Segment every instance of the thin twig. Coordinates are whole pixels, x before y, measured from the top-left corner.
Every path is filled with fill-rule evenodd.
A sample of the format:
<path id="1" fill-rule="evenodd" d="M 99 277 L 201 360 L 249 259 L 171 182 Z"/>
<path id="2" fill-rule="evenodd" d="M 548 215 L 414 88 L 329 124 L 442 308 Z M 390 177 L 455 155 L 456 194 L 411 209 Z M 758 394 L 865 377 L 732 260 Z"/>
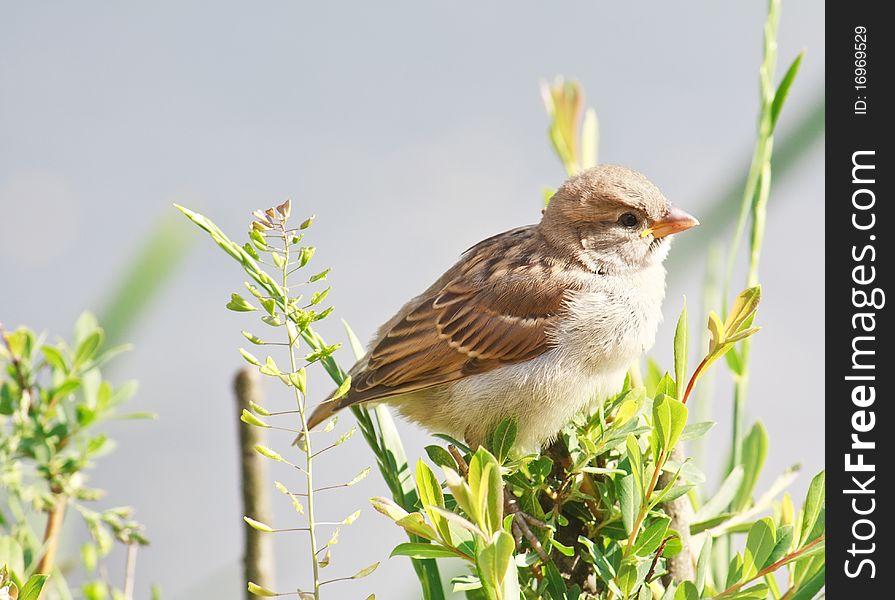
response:
<path id="1" fill-rule="evenodd" d="M 54 503 L 53 508 L 49 511 L 43 541 L 43 545 L 45 549 L 44 554 L 37 566 L 35 573 L 48 574 L 52 571 L 57 550 L 60 530 L 63 523 L 67 500 L 62 494 L 56 493 L 54 496 Z"/>
<path id="2" fill-rule="evenodd" d="M 469 470 L 469 467 L 464 458 L 457 447 L 452 444 L 448 444 L 448 450 L 451 455 L 457 463 L 458 467 L 460 471 L 460 475 L 465 478 L 468 474 Z"/>
<path id="3" fill-rule="evenodd" d="M 752 582 L 762 578 L 778 569 L 788 563 L 798 558 L 819 544 L 825 542 L 825 535 L 822 535 L 817 538 L 800 549 L 791 553 L 786 555 L 771 565 L 759 571 L 755 576 L 731 586 L 714 597 L 714 600 L 719 600 L 725 596 L 736 592 L 746 585 Z"/>

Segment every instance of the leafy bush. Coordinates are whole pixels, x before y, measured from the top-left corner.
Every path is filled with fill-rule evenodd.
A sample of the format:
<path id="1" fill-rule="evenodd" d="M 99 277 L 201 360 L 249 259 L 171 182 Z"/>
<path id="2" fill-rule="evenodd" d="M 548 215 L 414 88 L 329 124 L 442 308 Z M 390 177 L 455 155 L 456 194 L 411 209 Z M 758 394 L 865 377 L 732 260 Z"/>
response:
<path id="1" fill-rule="evenodd" d="M 144 418 L 152 415 L 120 412 L 121 407 L 137 389 L 133 381 L 116 387 L 102 376 L 101 368 L 127 347 L 103 348 L 104 333 L 91 314 L 85 313 L 77 320 L 73 342 L 47 343 L 43 337 L 24 327 L 11 332 L 0 329 L 0 364 L 4 368 L 0 385 L 0 527 L 0 567 L 0 592 L 18 600 L 36 599 L 50 574 L 58 597 L 72 597 L 55 558 L 66 513 L 79 515 L 91 539 L 80 548 L 87 579 L 80 590 L 86 600 L 123 597 L 123 592 L 98 574 L 98 563 L 112 551 L 115 540 L 128 547 L 130 561 L 137 546 L 146 544 L 142 526 L 132 519 L 131 507 L 97 509 L 92 506 L 105 492 L 88 486 L 88 474 L 95 460 L 110 451 L 114 443 L 98 429 L 102 423 L 111 419 Z M 35 515 L 47 517 L 42 535 L 32 528 Z M 124 582 L 124 589 L 133 584 L 132 579 Z"/>

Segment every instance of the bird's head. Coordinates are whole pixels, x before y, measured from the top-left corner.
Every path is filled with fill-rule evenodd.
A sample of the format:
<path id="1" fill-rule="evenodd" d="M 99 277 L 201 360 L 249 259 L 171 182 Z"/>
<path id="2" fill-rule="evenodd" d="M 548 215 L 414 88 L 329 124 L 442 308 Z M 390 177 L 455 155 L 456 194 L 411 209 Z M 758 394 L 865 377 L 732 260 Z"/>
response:
<path id="1" fill-rule="evenodd" d="M 589 266 L 614 271 L 620 271 L 643 268 L 662 261 L 667 256 L 669 236 L 698 225 L 698 221 L 686 212 L 671 205 L 655 185 L 638 172 L 616 165 L 601 165 L 584 171 L 568 179 L 555 193 L 544 212 L 540 227 L 545 238 L 557 247 L 567 249 Z"/>

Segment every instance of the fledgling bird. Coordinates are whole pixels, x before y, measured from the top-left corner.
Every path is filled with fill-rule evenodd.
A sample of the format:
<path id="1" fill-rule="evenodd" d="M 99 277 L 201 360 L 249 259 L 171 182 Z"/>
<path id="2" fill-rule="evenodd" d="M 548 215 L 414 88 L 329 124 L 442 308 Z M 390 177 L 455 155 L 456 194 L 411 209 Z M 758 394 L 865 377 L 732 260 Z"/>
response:
<path id="1" fill-rule="evenodd" d="M 669 249 L 669 236 L 699 224 L 695 218 L 670 204 L 658 189 L 641 174 L 622 166 L 600 165 L 569 178 L 554 194 L 538 224 L 514 229 L 489 238 L 472 247 L 428 289 L 405 304 L 377 333 L 366 355 L 350 370 L 351 388 L 344 397 L 323 402 L 313 413 L 308 426 L 314 427 L 339 410 L 353 404 L 383 401 L 396 408 L 402 415 L 432 431 L 464 438 L 473 448 L 483 443 L 500 422 L 510 416 L 518 422 L 517 445 L 531 450 L 553 437 L 578 413 L 620 390 L 628 367 L 654 344 L 665 291 L 664 261 Z"/>

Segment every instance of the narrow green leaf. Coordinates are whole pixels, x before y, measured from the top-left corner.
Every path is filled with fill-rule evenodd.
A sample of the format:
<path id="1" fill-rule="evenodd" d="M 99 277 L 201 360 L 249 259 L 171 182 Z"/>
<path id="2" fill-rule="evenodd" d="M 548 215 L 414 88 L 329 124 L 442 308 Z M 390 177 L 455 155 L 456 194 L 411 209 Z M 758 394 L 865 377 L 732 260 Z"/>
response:
<path id="1" fill-rule="evenodd" d="M 271 427 L 269 425 L 251 413 L 247 410 L 243 409 L 240 420 L 250 425 L 266 428 Z"/>
<path id="2" fill-rule="evenodd" d="M 768 445 L 768 439 L 766 430 L 760 421 L 755 423 L 749 433 L 742 442 L 742 464 L 744 472 L 743 481 L 734 498 L 732 506 L 735 511 L 740 511 L 747 507 L 752 499 L 752 494 L 766 458 Z"/>
<path id="3" fill-rule="evenodd" d="M 799 537 L 799 545 L 801 546 L 810 541 L 809 536 L 818 520 L 825 503 L 825 471 L 821 471 L 811 480 L 804 505 L 802 526 Z"/>
<path id="4" fill-rule="evenodd" d="M 360 570 L 351 577 L 351 579 L 359 579 L 364 578 L 368 576 L 374 572 L 378 567 L 380 563 L 378 562 L 373 564 Z"/>
<path id="5" fill-rule="evenodd" d="M 41 592 L 48 578 L 48 575 L 42 574 L 32 574 L 20 591 L 18 596 L 18 600 L 38 600 L 41 594 Z"/>
<path id="6" fill-rule="evenodd" d="M 705 593 L 705 587 L 706 577 L 711 567 L 713 539 L 711 535 L 707 535 L 699 555 L 696 568 L 695 584 L 699 593 Z"/>
<path id="7" fill-rule="evenodd" d="M 631 467 L 632 474 L 635 480 L 635 485 L 642 495 L 645 492 L 642 453 L 636 437 L 632 434 L 628 434 L 626 441 L 626 446 L 627 454 Z"/>
<path id="8" fill-rule="evenodd" d="M 674 360 L 676 391 L 675 397 L 679 400 L 683 400 L 683 396 L 686 385 L 687 364 L 688 356 L 688 322 L 686 298 L 675 330 L 673 346 L 674 350 Z"/>
<path id="9" fill-rule="evenodd" d="M 641 497 L 637 490 L 636 481 L 633 475 L 627 475 L 618 481 L 617 488 L 619 498 L 621 514 L 626 533 L 630 535 L 633 530 L 634 522 L 641 503 Z"/>
<path id="10" fill-rule="evenodd" d="M 247 587 L 248 591 L 256 596 L 271 597 L 279 596 L 279 594 L 261 586 L 253 582 L 248 582 Z"/>
<path id="11" fill-rule="evenodd" d="M 447 545 L 454 545 L 448 523 L 433 507 L 445 508 L 444 498 L 440 483 L 426 463 L 420 458 L 416 466 L 416 482 L 420 503 L 434 526 L 440 537 Z"/>
<path id="12" fill-rule="evenodd" d="M 801 51 L 788 68 L 776 90 L 771 108 L 771 117 L 772 129 L 776 125 L 781 111 L 793 82 L 799 70 L 804 55 Z"/>
<path id="13" fill-rule="evenodd" d="M 722 483 L 715 495 L 703 504 L 696 513 L 693 518 L 693 522 L 696 523 L 709 520 L 714 518 L 721 514 L 730 504 L 742 484 L 744 473 L 742 466 L 738 464 L 728 475 Z"/>
<path id="14" fill-rule="evenodd" d="M 264 523 L 250 518 L 244 515 L 245 522 L 251 527 L 256 530 L 264 532 L 271 532 L 276 531 L 271 527 Z"/>
<path id="15" fill-rule="evenodd" d="M 716 425 L 716 421 L 700 421 L 702 422 L 688 423 L 685 427 L 680 437 L 679 441 L 684 441 L 697 439 L 703 436 Z"/>
<path id="16" fill-rule="evenodd" d="M 436 544 L 406 542 L 398 545 L 391 552 L 390 557 L 403 556 L 420 559 L 431 558 L 455 558 L 459 556 L 459 553 L 455 551 Z"/>

